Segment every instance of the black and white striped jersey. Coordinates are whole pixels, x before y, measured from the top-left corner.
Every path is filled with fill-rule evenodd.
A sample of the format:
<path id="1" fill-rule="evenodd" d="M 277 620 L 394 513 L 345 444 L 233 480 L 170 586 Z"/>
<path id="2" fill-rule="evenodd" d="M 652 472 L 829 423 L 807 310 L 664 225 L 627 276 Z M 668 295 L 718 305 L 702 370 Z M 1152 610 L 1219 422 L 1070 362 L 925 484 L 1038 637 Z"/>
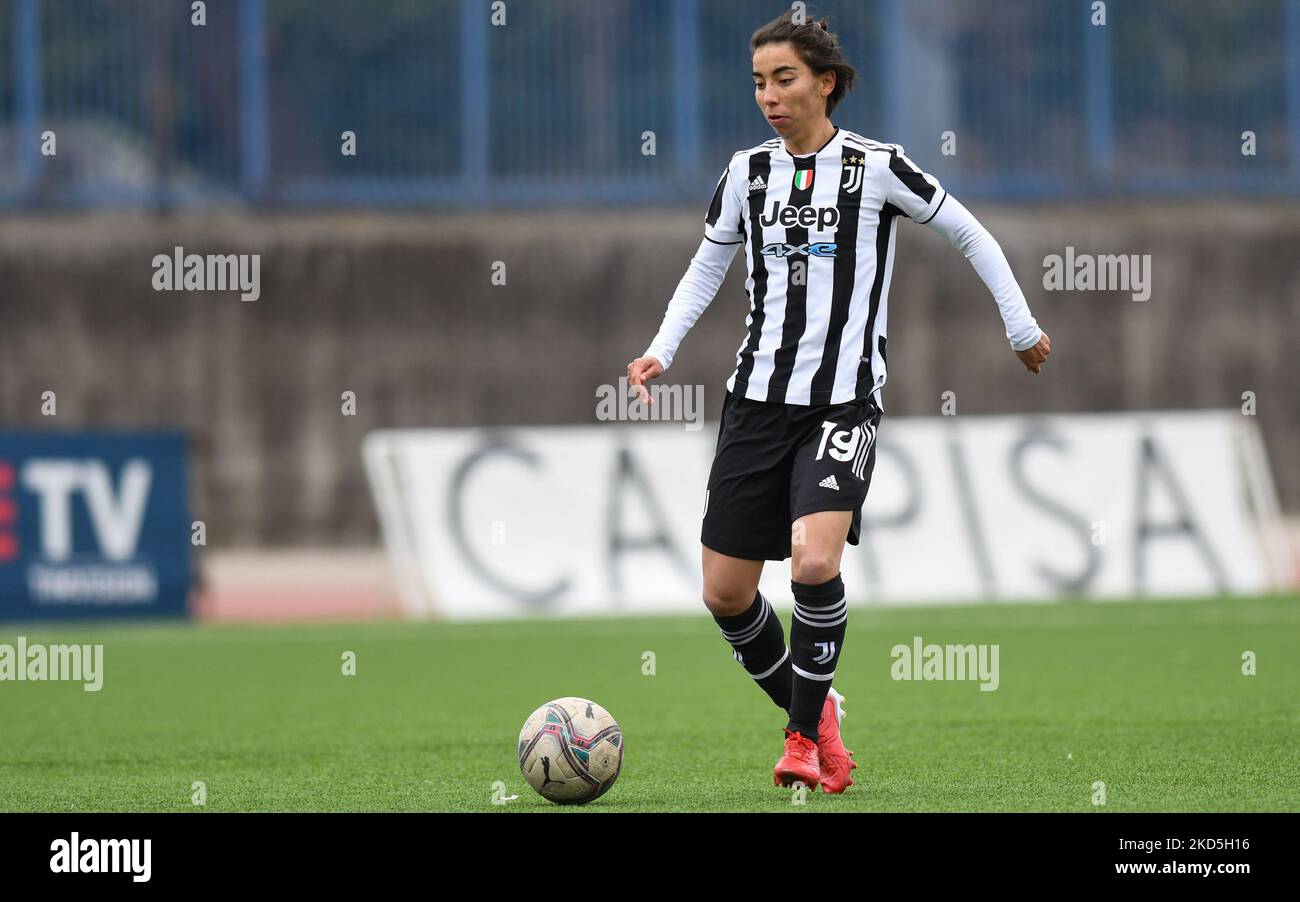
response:
<path id="1" fill-rule="evenodd" d="M 955 199 L 949 199 L 937 179 L 918 168 L 898 145 L 879 143 L 839 128 L 818 152 L 792 157 L 780 137 L 735 155 L 718 183 L 706 218 L 705 243 L 669 307 L 662 329 L 646 353 L 668 367 L 682 338 L 714 295 L 736 250 L 745 248 L 750 311 L 728 390 L 753 400 L 802 405 L 841 404 L 878 392 L 886 380 L 888 301 L 897 222 L 901 218 L 931 224 L 947 203 L 955 210 L 942 218 L 946 235 L 967 254 L 999 301 L 1013 348 L 1031 347 L 1040 335 L 997 245 Z M 972 240 L 958 243 L 957 229 Z"/>

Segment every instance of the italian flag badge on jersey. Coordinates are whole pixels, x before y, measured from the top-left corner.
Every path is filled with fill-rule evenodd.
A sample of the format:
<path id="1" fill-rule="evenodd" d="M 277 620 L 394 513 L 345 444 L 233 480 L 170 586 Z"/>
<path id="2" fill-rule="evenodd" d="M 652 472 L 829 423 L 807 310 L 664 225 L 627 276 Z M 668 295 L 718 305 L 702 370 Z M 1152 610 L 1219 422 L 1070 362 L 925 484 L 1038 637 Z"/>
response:
<path id="1" fill-rule="evenodd" d="M 793 182 L 794 186 L 797 190 L 809 190 L 813 184 L 814 170 L 810 169 L 796 171 Z"/>

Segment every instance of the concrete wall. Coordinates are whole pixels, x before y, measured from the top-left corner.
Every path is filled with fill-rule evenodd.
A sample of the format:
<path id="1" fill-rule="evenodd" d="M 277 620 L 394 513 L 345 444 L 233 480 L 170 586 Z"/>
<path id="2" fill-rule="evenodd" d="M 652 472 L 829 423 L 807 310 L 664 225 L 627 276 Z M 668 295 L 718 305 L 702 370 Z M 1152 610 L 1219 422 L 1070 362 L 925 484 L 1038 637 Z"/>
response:
<path id="1" fill-rule="evenodd" d="M 37 429 L 183 424 L 195 437 L 199 468 L 195 495 L 213 546 L 365 543 L 378 534 L 358 451 L 363 434 L 374 428 L 593 421 L 596 386 L 615 382 L 650 339 L 701 235 L 702 210 L 629 216 L 606 212 L 463 217 L 351 214 L 312 217 L 220 215 L 186 218 L 123 215 L 0 219 L 0 423 Z M 1216 205 L 974 209 L 1001 242 L 1055 348 L 1049 370 L 1037 379 L 1024 373 L 1006 346 L 996 307 L 959 253 L 921 226 L 901 225 L 890 312 L 889 414 L 935 414 L 942 391 L 955 390 L 960 414 L 1240 406 L 1243 391 L 1253 391 L 1285 508 L 1300 511 L 1300 211 L 1279 207 Z M 669 379 L 704 386 L 709 419 L 715 418 L 748 311 L 739 256 L 717 299 L 682 347 Z M 179 244 L 192 253 L 261 253 L 262 298 L 249 304 L 231 293 L 154 292 L 151 260 Z M 1152 254 L 1154 293 L 1144 304 L 1121 292 L 1044 293 L 1043 258 L 1068 246 L 1081 252 Z M 41 392 L 57 392 L 57 417 L 40 416 Z M 340 395 L 349 389 L 357 395 L 357 416 L 342 417 Z M 507 285 L 491 284 L 493 261 L 505 262 Z"/>

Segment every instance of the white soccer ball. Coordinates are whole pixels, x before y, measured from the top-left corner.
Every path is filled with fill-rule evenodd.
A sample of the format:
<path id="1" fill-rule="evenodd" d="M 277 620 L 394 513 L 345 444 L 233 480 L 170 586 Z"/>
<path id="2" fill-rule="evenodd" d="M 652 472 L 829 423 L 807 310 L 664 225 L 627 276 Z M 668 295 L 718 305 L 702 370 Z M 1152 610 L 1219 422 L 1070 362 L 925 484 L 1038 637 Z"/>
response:
<path id="1" fill-rule="evenodd" d="M 622 768 L 623 740 L 619 725 L 605 709 L 590 700 L 576 697 L 564 697 L 546 703 L 538 708 L 527 718 L 519 735 L 518 753 L 521 772 L 529 785 L 545 798 L 561 804 L 582 804 L 600 797 L 613 785 Z"/>

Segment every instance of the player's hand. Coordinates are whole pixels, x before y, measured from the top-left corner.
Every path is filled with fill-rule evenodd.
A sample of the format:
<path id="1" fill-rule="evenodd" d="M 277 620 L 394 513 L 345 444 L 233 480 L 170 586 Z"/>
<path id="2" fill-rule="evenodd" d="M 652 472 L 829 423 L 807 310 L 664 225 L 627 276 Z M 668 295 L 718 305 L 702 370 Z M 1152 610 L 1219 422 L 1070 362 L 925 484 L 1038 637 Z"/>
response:
<path id="1" fill-rule="evenodd" d="M 1051 344 L 1049 336 L 1044 331 L 1039 341 L 1035 346 L 1021 351 L 1017 351 L 1016 355 L 1028 370 L 1034 374 L 1039 374 L 1042 365 L 1050 354 Z"/>
<path id="2" fill-rule="evenodd" d="M 646 382 L 663 374 L 664 369 L 656 357 L 647 356 L 639 358 L 628 364 L 627 372 L 629 384 L 635 388 L 639 399 L 648 404 L 654 404 L 653 400 L 645 386 Z"/>

